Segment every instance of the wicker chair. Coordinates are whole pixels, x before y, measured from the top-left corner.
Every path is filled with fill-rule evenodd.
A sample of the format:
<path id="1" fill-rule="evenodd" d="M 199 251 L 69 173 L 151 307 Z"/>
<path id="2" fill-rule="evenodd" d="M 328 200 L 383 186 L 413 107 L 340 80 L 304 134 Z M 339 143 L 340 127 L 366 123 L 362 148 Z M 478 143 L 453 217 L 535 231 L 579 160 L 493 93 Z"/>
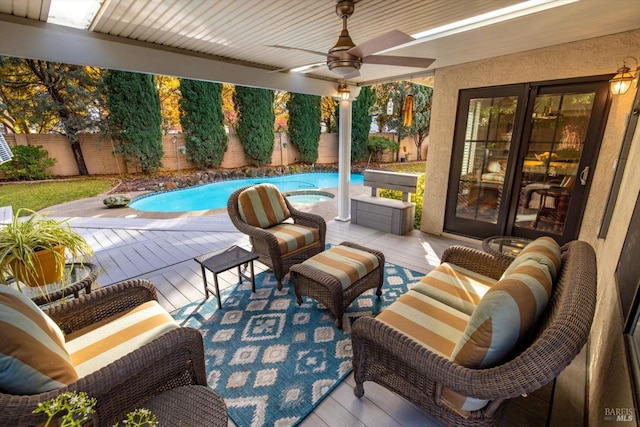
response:
<path id="1" fill-rule="evenodd" d="M 241 232 L 248 235 L 252 246 L 252 251 L 259 255 L 259 261 L 265 264 L 271 268 L 278 282 L 277 286 L 278 290 L 282 290 L 282 280 L 289 271 L 290 267 L 303 261 L 325 250 L 326 222 L 321 216 L 300 211 L 294 208 L 283 195 L 279 194 L 289 211 L 291 220 L 295 224 L 318 230 L 319 239 L 301 248 L 287 252 L 283 251 L 275 235 L 266 228 L 257 227 L 249 224 L 242 219 L 238 202 L 240 194 L 244 191 L 255 186 L 247 186 L 237 190 L 229 197 L 227 207 L 228 213 L 233 224 Z"/>
<path id="2" fill-rule="evenodd" d="M 93 422 L 97 426 L 110 426 L 123 419 L 127 413 L 177 388 L 189 391 L 185 386 L 198 385 L 198 389 L 192 389 L 191 394 L 196 395 L 194 399 L 185 398 L 172 402 L 174 406 L 188 406 L 192 412 L 196 412 L 201 425 L 227 426 L 227 411 L 223 400 L 211 390 L 206 388 L 206 375 L 202 337 L 198 330 L 182 327 L 171 331 L 97 371 L 84 377 L 69 385 L 48 392 L 32 395 L 16 395 L 0 393 L 0 405 L 3 415 L 0 419 L 0 426 L 33 425 L 42 425 L 47 418 L 42 414 L 31 414 L 39 403 L 51 399 L 66 391 L 83 391 L 97 400 Z M 150 282 L 142 280 L 131 280 L 100 289 L 82 297 L 58 305 L 44 311 L 60 326 L 65 335 L 118 313 L 134 308 L 147 301 L 157 300 L 156 290 Z M 209 401 L 209 405 L 202 405 L 203 396 Z M 172 405 L 165 398 L 164 406 Z"/>
<path id="3" fill-rule="evenodd" d="M 416 342 L 373 318 L 365 317 L 356 320 L 352 329 L 354 375 L 356 384 L 354 392 L 359 398 L 364 395 L 364 381 L 373 381 L 405 397 L 448 426 L 481 426 L 498 424 L 505 400 L 535 391 L 551 381 L 571 362 L 587 341 L 595 310 L 596 294 L 596 261 L 593 249 L 586 242 L 574 241 L 562 246 L 562 266 L 554 285 L 552 297 L 529 343 L 519 350 L 514 357 L 498 366 L 486 369 L 466 368 L 427 350 Z M 498 279 L 506 265 L 505 260 L 474 249 L 452 246 L 445 251 L 442 260 L 473 270 L 481 270 L 482 274 Z M 480 410 L 470 412 L 468 418 L 464 418 L 441 403 L 441 394 L 444 387 L 465 395 L 490 400 L 489 404 Z"/>

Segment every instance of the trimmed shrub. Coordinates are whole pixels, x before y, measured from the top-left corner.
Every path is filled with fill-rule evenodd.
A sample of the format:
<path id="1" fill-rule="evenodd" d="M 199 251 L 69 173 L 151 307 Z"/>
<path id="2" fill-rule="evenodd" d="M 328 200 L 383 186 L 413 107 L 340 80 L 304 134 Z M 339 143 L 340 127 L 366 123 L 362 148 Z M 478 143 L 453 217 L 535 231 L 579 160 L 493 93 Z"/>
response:
<path id="1" fill-rule="evenodd" d="M 372 136 L 368 138 L 366 147 L 372 160 L 375 162 L 380 162 L 384 151 L 389 150 L 395 153 L 399 148 L 399 142 L 384 137 L 378 136 Z"/>
<path id="2" fill-rule="evenodd" d="M 299 149 L 300 155 L 300 161 L 307 163 L 315 163 L 318 157 L 318 146 L 320 137 L 321 129 L 320 123 L 321 119 L 321 97 L 313 95 L 291 93 L 287 106 L 289 112 L 288 127 L 292 145 Z"/>
<path id="3" fill-rule="evenodd" d="M 181 97 L 180 102 L 181 115 L 180 120 L 184 133 L 189 160 L 200 169 L 205 169 L 213 167 L 219 167 L 223 160 L 228 140 L 224 127 L 224 118 L 222 110 L 222 85 L 219 83 L 186 79 L 180 79 L 180 86 Z"/>
<path id="4" fill-rule="evenodd" d="M 374 102 L 374 95 L 370 86 L 362 88 L 357 98 L 353 103 L 352 118 L 352 138 L 351 157 L 352 161 L 359 161 L 364 159 L 367 154 L 367 148 L 369 133 L 371 126 L 371 117 L 369 112 Z"/>
<path id="5" fill-rule="evenodd" d="M 12 160 L 0 165 L 0 169 L 4 174 L 6 179 L 11 180 L 42 180 L 51 178 L 53 175 L 45 170 L 55 165 L 57 159 L 49 158 L 48 153 L 42 146 L 27 146 L 19 145 L 10 148 L 13 154 Z"/>
<path id="6" fill-rule="evenodd" d="M 237 86 L 233 98 L 238 116 L 238 121 L 236 127 L 236 132 L 243 146 L 244 152 L 250 162 L 255 166 L 271 164 L 274 145 L 274 127 L 275 117 L 273 105 L 274 101 L 274 90 Z"/>
<path id="7" fill-rule="evenodd" d="M 109 70 L 104 77 L 105 87 L 107 95 L 107 106 L 109 111 L 108 126 L 115 143 L 116 152 L 124 154 L 127 160 L 139 164 L 143 172 L 148 173 L 160 168 L 163 155 L 160 100 L 153 76 L 149 74 L 134 73 L 115 70 Z"/>

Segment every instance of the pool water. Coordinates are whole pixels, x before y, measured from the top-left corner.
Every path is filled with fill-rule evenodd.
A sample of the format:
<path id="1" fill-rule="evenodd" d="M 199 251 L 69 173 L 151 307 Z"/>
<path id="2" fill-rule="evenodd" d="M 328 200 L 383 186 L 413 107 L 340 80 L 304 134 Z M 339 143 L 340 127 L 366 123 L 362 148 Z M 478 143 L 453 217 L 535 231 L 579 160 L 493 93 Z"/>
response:
<path id="1" fill-rule="evenodd" d="M 333 199 L 335 196 L 329 192 L 310 190 L 303 190 L 299 191 L 288 192 L 284 195 L 291 203 L 310 204 L 321 202 Z"/>
<path id="2" fill-rule="evenodd" d="M 338 173 L 329 173 L 321 172 L 276 176 L 278 177 L 263 177 L 222 181 L 183 189 L 163 192 L 137 198 L 130 203 L 129 207 L 137 210 L 155 212 L 186 212 L 226 208 L 228 198 L 234 191 L 244 186 L 262 183 L 271 183 L 275 185 L 283 192 L 299 190 L 308 190 L 338 187 Z M 363 184 L 363 174 L 350 174 L 350 183 L 354 185 Z"/>

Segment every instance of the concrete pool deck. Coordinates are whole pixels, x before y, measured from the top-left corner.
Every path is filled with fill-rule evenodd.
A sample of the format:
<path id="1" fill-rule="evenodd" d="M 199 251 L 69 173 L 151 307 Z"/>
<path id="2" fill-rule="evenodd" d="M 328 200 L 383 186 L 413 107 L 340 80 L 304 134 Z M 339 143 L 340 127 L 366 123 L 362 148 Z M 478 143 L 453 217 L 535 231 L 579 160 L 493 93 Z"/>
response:
<path id="1" fill-rule="evenodd" d="M 226 214 L 226 209 L 215 209 L 211 210 L 176 213 L 151 212 L 138 210 L 127 207 L 119 208 L 107 208 L 102 201 L 107 195 L 103 194 L 98 196 L 52 206 L 42 209 L 41 213 L 54 217 L 117 218 L 171 219 Z M 294 203 L 294 207 L 302 211 L 315 213 L 321 215 L 327 221 L 333 220 L 337 216 L 338 210 L 337 188 L 321 189 L 334 194 L 335 198 L 317 203 L 307 204 Z M 359 185 L 351 185 L 350 190 L 350 196 L 353 196 L 370 193 L 370 188 Z M 150 192 L 128 192 L 132 199 Z"/>

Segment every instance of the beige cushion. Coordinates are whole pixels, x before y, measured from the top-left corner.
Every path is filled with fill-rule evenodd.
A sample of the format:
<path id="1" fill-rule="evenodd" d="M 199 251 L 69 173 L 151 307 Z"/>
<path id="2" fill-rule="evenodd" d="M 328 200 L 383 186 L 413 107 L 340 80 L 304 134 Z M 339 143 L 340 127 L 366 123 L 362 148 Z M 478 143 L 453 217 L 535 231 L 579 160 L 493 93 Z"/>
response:
<path id="1" fill-rule="evenodd" d="M 450 263 L 442 263 L 423 278 L 412 289 L 425 295 L 433 298 L 467 314 L 471 315 L 482 298 L 486 293 L 497 281 L 496 280 Z"/>
<path id="2" fill-rule="evenodd" d="M 78 377 L 65 347 L 63 334 L 59 327 L 38 307 L 30 299 L 8 286 L 0 286 L 0 390 L 7 393 L 31 395 L 52 390 L 75 382 Z"/>
<path id="3" fill-rule="evenodd" d="M 409 290 L 378 315 L 377 319 L 412 339 L 430 351 L 446 358 L 450 358 L 458 340 L 460 340 L 468 322 L 469 316 L 440 302 L 413 290 Z"/>
<path id="4" fill-rule="evenodd" d="M 179 327 L 170 315 L 155 301 L 149 301 L 131 310 L 122 313 L 68 335 L 66 346 L 79 377 L 84 377 L 119 359 L 164 334 Z"/>
<path id="5" fill-rule="evenodd" d="M 523 262 L 530 260 L 534 260 L 547 266 L 554 281 L 560 268 L 561 264 L 561 254 L 560 247 L 556 241 L 551 237 L 545 236 L 537 239 L 527 245 L 516 257 L 504 272 L 501 279 L 507 276 Z"/>
<path id="6" fill-rule="evenodd" d="M 319 229 L 291 223 L 284 223 L 265 229 L 274 235 L 277 239 L 281 254 L 286 254 L 294 252 L 314 243 L 319 241 Z"/>
<path id="7" fill-rule="evenodd" d="M 472 368 L 488 368 L 503 362 L 519 344 L 528 338 L 538 319 L 545 309 L 551 294 L 552 280 L 547 266 L 531 259 L 522 262 L 507 276 L 492 287 L 485 295 L 471 316 L 463 335 L 454 348 L 451 359 L 461 365 Z M 463 396 L 446 389 L 443 392 L 443 399 L 453 409 L 459 412 L 478 410 L 486 405 L 487 401 Z"/>
<path id="8" fill-rule="evenodd" d="M 379 266 L 379 260 L 374 254 L 347 246 L 338 245 L 318 254 L 303 262 L 303 264 L 313 267 L 334 277 L 341 283 L 343 289 L 346 289 L 358 280 L 362 278 Z"/>
<path id="9" fill-rule="evenodd" d="M 246 223 L 253 226 L 263 228 L 268 228 L 281 223 L 291 216 L 284 199 L 277 187 L 271 184 L 258 184 L 241 192 L 238 197 L 238 206 L 241 219 Z"/>

